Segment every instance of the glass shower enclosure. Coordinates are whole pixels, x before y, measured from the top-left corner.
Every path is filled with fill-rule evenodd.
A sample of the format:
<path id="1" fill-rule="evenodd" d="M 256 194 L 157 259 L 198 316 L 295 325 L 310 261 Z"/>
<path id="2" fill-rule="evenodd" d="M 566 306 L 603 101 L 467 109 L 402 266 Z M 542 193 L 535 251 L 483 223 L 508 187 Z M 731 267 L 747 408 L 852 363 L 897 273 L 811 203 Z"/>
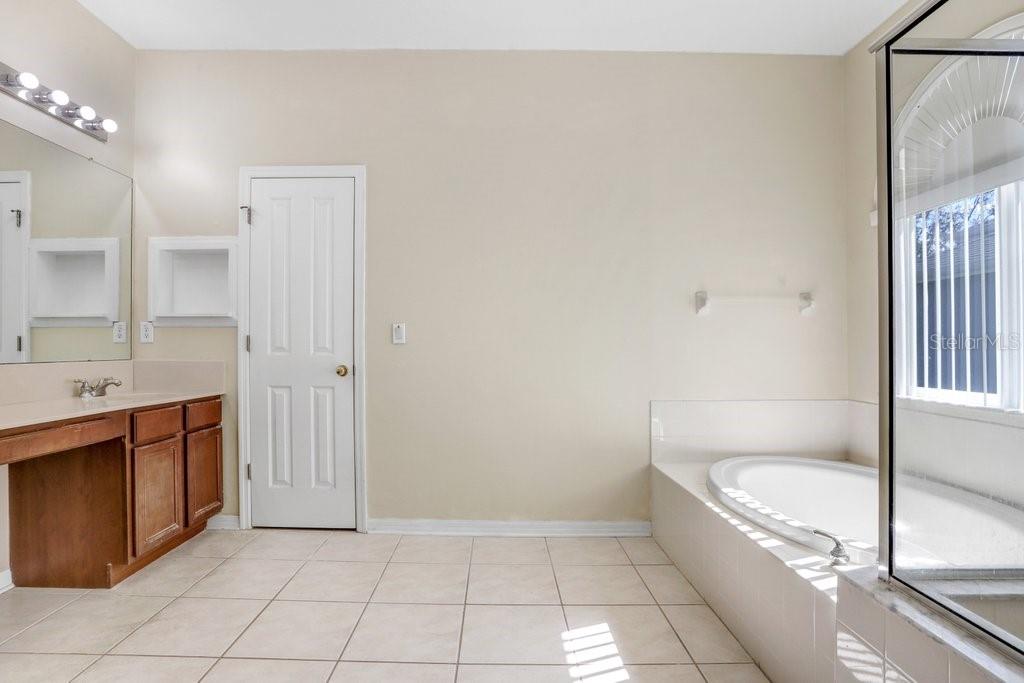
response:
<path id="1" fill-rule="evenodd" d="M 1013 649 L 1024 652 L 1024 235 L 1024 2 L 987 2 L 983 11 L 973 0 L 946 0 L 921 9 L 878 46 L 879 123 L 879 234 L 882 298 L 881 428 L 880 474 L 881 564 L 884 577 Z"/>

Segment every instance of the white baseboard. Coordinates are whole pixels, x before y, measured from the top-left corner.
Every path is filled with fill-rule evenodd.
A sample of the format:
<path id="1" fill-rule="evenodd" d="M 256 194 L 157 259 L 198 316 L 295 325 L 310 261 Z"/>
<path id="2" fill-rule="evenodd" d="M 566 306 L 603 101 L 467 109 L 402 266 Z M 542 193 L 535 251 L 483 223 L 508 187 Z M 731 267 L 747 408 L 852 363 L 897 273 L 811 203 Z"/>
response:
<path id="1" fill-rule="evenodd" d="M 0 593 L 6 592 L 14 587 L 12 580 L 12 574 L 10 569 L 0 571 Z"/>
<path id="2" fill-rule="evenodd" d="M 219 514 L 214 516 L 207 521 L 207 528 L 218 530 L 238 530 L 240 527 L 239 515 L 234 515 Z"/>
<path id="3" fill-rule="evenodd" d="M 651 522 L 525 521 L 454 520 L 380 518 L 367 520 L 368 533 L 384 533 L 418 535 L 512 536 L 528 537 L 555 536 L 634 537 L 651 536 Z"/>

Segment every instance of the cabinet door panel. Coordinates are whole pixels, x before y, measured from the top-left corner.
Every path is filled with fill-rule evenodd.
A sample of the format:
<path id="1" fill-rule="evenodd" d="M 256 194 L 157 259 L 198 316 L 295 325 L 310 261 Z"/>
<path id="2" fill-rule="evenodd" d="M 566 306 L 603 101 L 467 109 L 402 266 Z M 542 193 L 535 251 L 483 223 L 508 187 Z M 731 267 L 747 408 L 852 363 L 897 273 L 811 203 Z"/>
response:
<path id="1" fill-rule="evenodd" d="M 186 466 L 187 488 L 186 494 L 188 514 L 188 522 L 190 526 L 203 521 L 220 511 L 223 505 L 222 456 L 222 430 L 220 426 L 188 434 L 187 439 L 187 459 Z"/>
<path id="2" fill-rule="evenodd" d="M 184 451 L 182 437 L 174 438 L 133 449 L 132 462 L 134 540 L 136 558 L 156 548 L 165 541 L 181 532 L 184 526 Z"/>

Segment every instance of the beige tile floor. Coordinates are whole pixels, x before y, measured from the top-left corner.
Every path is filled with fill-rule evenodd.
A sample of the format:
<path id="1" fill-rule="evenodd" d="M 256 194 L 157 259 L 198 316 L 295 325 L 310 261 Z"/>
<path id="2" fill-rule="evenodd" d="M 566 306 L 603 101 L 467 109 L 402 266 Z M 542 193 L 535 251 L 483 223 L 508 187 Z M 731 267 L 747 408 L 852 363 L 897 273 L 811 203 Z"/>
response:
<path id="1" fill-rule="evenodd" d="M 652 539 L 576 538 L 489 538 L 365 535 L 343 532 L 255 530 L 205 532 L 111 590 L 13 589 L 0 595 L 0 681 L 25 681 L 273 681 L 507 683 L 610 682 L 754 683 L 767 681 L 742 648 Z"/>

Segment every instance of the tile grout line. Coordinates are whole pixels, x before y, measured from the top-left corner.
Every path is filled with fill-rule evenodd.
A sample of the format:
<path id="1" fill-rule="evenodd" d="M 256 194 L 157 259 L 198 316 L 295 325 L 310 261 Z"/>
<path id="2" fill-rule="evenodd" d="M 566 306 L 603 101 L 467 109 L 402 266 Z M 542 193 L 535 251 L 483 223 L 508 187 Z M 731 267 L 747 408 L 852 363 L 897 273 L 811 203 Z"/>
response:
<path id="1" fill-rule="evenodd" d="M 72 599 L 44 615 L 39 619 L 19 631 L 3 641 L 5 643 L 10 640 L 38 624 L 53 615 L 90 594 L 90 589 L 84 589 L 82 593 L 72 598 Z M 95 658 L 85 666 L 82 670 L 75 674 L 70 680 L 77 678 L 83 673 L 90 668 L 104 656 L 103 654 L 87 653 L 71 653 L 74 654 L 81 654 L 84 656 L 91 656 Z M 8 653 L 11 654 L 19 654 L 17 653 Z"/>
<path id="2" fill-rule="evenodd" d="M 707 682 L 707 680 L 679 632 L 671 622 L 661 603 L 657 599 L 654 595 L 643 576 L 639 571 L 636 564 L 631 557 L 622 542 L 620 538 L 616 538 L 620 546 L 630 560 L 631 565 L 645 587 L 651 595 L 655 605 L 676 637 L 687 656 L 703 681 Z M 651 541 L 660 547 L 652 536 Z"/>
<path id="3" fill-rule="evenodd" d="M 73 597 L 68 601 L 56 607 L 28 625 L 0 641 L 0 645 L 6 643 L 60 611 L 89 594 L 89 589 L 83 589 L 83 592 L 78 595 Z M 11 591 L 5 591 L 6 594 Z"/>
<path id="4" fill-rule="evenodd" d="M 236 552 L 256 538 L 259 534 L 258 532 L 226 558 L 222 557 L 221 558 L 213 557 L 204 559 L 220 559 L 218 563 L 201 577 L 194 582 L 180 594 L 177 596 L 151 596 L 129 595 L 121 597 L 169 598 L 167 602 L 159 609 L 132 629 L 124 636 L 102 653 L 98 655 L 96 659 L 71 679 L 74 680 L 78 678 L 105 656 L 109 655 L 115 648 L 130 637 L 168 607 L 181 597 L 197 583 L 207 576 L 220 566 Z M 163 557 L 168 557 L 175 553 L 186 544 L 182 545 L 168 553 Z M 148 569 L 153 565 L 150 565 L 139 570 L 140 572 Z M 78 598 L 80 598 L 90 593 L 88 591 Z M 186 555 L 182 555 L 182 557 L 191 557 Z M 114 589 L 105 589 L 109 591 Z M 107 593 L 103 595 L 111 595 Z"/>
<path id="5" fill-rule="evenodd" d="M 367 599 L 349 634 L 327 679 L 328 682 L 334 675 L 341 663 L 342 659 L 354 636 L 360 624 L 362 619 L 371 603 L 372 598 L 381 582 L 393 558 L 397 551 L 403 537 L 400 535 L 389 555 L 388 559 L 384 564 L 383 568 L 367 598 Z"/>
<path id="6" fill-rule="evenodd" d="M 556 591 L 558 596 L 559 604 L 564 606 L 564 598 L 563 598 L 555 569 L 555 565 L 551 556 L 550 549 L 548 542 L 549 538 L 545 537 L 544 539 L 546 552 L 548 553 L 552 575 L 555 582 Z M 564 614 L 564 608 L 563 610 L 563 616 Z"/>
<path id="7" fill-rule="evenodd" d="M 326 535 L 317 547 L 313 549 L 275 593 L 266 603 L 253 618 L 249 620 L 239 633 L 225 649 L 221 652 L 216 663 L 207 670 L 199 680 L 204 680 L 209 674 L 224 657 L 227 653 L 270 606 L 276 598 L 310 560 L 310 559 L 327 541 L 330 535 Z M 256 558 L 237 558 L 237 552 L 239 552 L 249 544 L 245 543 L 232 556 L 233 559 L 258 559 Z M 262 531 L 257 535 L 262 535 Z"/>
<path id="8" fill-rule="evenodd" d="M 455 661 L 456 669 L 456 673 L 455 680 L 458 681 L 458 676 L 459 666 L 461 662 L 461 652 L 463 643 L 465 627 L 466 614 L 468 610 L 468 595 L 470 582 L 470 578 L 472 573 L 473 555 L 475 550 L 475 537 L 471 537 L 469 564 L 467 568 L 466 582 L 466 586 L 462 608 L 462 616 L 460 626 L 459 637 Z"/>
<path id="9" fill-rule="evenodd" d="M 559 606 L 562 614 L 565 632 L 569 631 L 568 619 L 563 598 L 555 569 L 555 564 L 551 555 L 548 537 L 544 537 L 545 548 L 550 562 L 550 567 L 555 584 L 559 602 Z M 579 679 L 571 675 L 571 666 L 567 661 L 566 673 L 573 682 Z"/>
<path id="10" fill-rule="evenodd" d="M 707 678 L 704 676 L 704 672 L 700 667 L 702 666 L 728 664 L 726 665 L 739 665 L 750 664 L 754 666 L 763 677 L 767 678 L 761 668 L 759 663 L 754 659 L 738 639 L 731 629 L 727 626 L 720 616 L 707 602 L 704 596 L 692 584 L 689 579 L 673 562 L 670 566 L 674 567 L 687 582 L 702 601 L 703 606 L 707 607 L 721 624 L 726 631 L 740 646 L 749 659 L 749 662 L 709 662 L 699 663 L 694 659 L 694 664 L 698 669 L 702 677 Z M 676 606 L 687 607 L 700 606 L 702 605 L 678 605 Z M 656 540 L 655 541 L 652 536 L 652 541 L 660 547 Z M 686 647 L 688 654 L 690 653 L 683 642 L 684 649 Z M 662 607 L 660 603 L 658 603 L 660 609 Z M 663 608 L 661 613 L 665 614 Z M 682 638 L 680 636 L 680 642 L 682 642 Z M 673 630 L 675 631 L 675 627 L 673 626 Z M 692 654 L 690 659 L 693 659 Z M 664 553 L 663 549 L 660 550 Z M 676 631 L 678 637 L 678 631 Z M 641 574 L 641 579 L 643 578 Z"/>
<path id="11" fill-rule="evenodd" d="M 220 559 L 217 563 L 201 576 L 194 581 L 177 596 L 150 596 L 129 594 L 121 597 L 152 597 L 169 598 L 168 602 L 153 614 L 142 622 L 114 644 L 103 653 L 93 662 L 71 679 L 73 681 L 77 679 L 98 663 L 101 659 L 111 654 L 114 649 L 130 637 L 168 607 L 180 598 L 200 581 L 205 578 L 211 573 L 224 564 L 228 558 L 195 558 L 198 559 Z M 145 571 L 153 566 L 152 564 L 141 569 L 140 572 Z M 163 557 L 169 556 L 169 553 Z M 181 556 L 186 558 L 190 556 Z"/>

